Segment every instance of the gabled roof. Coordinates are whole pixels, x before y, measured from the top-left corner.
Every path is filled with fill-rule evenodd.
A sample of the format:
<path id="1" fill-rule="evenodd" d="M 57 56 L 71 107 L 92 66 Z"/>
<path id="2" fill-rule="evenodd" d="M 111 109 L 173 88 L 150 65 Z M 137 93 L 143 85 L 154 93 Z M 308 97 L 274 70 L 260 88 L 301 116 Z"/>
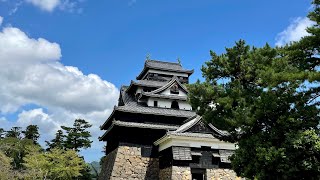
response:
<path id="1" fill-rule="evenodd" d="M 174 133 L 183 133 L 181 134 L 187 133 L 188 130 L 195 126 L 199 123 L 203 123 L 202 118 L 201 116 L 197 115 L 188 119 L 185 124 L 181 125 Z M 208 126 L 210 130 L 211 129 L 213 134 L 220 136 L 227 136 L 230 134 L 226 131 L 224 131 L 217 128 L 210 123 L 206 126 Z"/>
<path id="2" fill-rule="evenodd" d="M 180 63 L 168 62 L 161 61 L 155 60 L 146 60 L 144 66 L 144 67 L 140 74 L 138 75 L 136 79 L 138 80 L 142 78 L 142 77 L 148 69 L 163 70 L 173 72 L 179 72 L 186 73 L 190 75 L 195 71 L 193 70 L 189 70 L 183 69 L 183 68 Z"/>
<path id="3" fill-rule="evenodd" d="M 173 77 L 172 78 L 172 79 L 163 86 L 153 91 L 147 93 L 152 94 L 156 94 L 161 92 L 167 89 L 168 88 L 169 88 L 175 83 L 177 83 L 181 89 L 182 88 L 187 94 L 188 92 L 188 91 L 186 87 L 182 84 L 180 83 L 179 79 L 175 76 Z"/>
<path id="4" fill-rule="evenodd" d="M 194 116 L 190 118 L 187 120 L 186 120 L 187 122 L 179 127 L 175 132 L 178 133 L 182 133 L 189 129 L 201 120 L 201 116 L 195 115 L 197 116 Z"/>

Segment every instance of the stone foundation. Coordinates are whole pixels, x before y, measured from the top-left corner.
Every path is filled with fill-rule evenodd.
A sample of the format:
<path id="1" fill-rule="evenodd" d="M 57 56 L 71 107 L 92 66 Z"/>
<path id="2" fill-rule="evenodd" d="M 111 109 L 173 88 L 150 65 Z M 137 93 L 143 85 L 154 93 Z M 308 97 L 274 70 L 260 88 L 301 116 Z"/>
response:
<path id="1" fill-rule="evenodd" d="M 191 171 L 190 167 L 184 167 L 172 166 L 172 178 L 170 179 L 175 180 L 191 180 Z"/>
<path id="2" fill-rule="evenodd" d="M 192 176 L 190 167 L 185 167 L 171 166 L 173 167 L 168 167 L 164 169 L 160 170 L 159 179 L 160 180 L 191 180 Z M 209 180 L 244 180 L 244 178 L 237 177 L 235 172 L 233 170 L 227 169 L 207 169 L 206 172 L 206 179 Z"/>
<path id="3" fill-rule="evenodd" d="M 159 162 L 158 158 L 143 157 L 141 153 L 141 147 L 123 146 L 119 146 L 118 148 L 111 152 L 103 159 L 102 164 L 102 168 L 101 172 L 99 176 L 99 180 L 128 180 L 126 179 L 135 180 L 191 180 L 192 176 L 190 167 L 171 166 L 159 170 Z M 206 180 L 235 180 L 245 179 L 237 177 L 235 172 L 229 169 L 212 169 L 206 169 Z"/>
<path id="4" fill-rule="evenodd" d="M 168 168 L 160 169 L 159 176 L 159 180 L 166 180 L 171 179 L 172 173 L 172 167 L 166 167 Z"/>
<path id="5" fill-rule="evenodd" d="M 207 169 L 206 172 L 207 176 L 207 180 L 240 180 L 245 178 L 243 178 L 237 177 L 235 172 L 233 170 L 227 169 Z"/>
<path id="6" fill-rule="evenodd" d="M 103 168 L 102 171 L 106 170 L 107 172 L 102 172 L 100 176 L 99 180 L 125 180 L 129 179 L 136 180 L 159 180 L 159 162 L 158 158 L 142 157 L 141 152 L 141 147 L 120 146 L 115 150 L 107 155 L 112 156 L 111 154 L 116 154 L 113 163 L 111 158 L 107 159 L 103 166 L 110 166 L 108 163 L 114 164 L 113 165 L 112 169 L 108 168 Z"/>

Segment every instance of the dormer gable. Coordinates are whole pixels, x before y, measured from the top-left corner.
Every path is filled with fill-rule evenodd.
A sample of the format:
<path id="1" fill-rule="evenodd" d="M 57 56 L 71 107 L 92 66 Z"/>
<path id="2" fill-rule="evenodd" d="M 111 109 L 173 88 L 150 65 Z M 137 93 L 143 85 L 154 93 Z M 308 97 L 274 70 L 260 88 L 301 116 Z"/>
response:
<path id="1" fill-rule="evenodd" d="M 173 77 L 168 83 L 161 87 L 157 89 L 150 92 L 146 92 L 142 91 L 138 99 L 140 99 L 144 97 L 151 97 L 163 99 L 169 99 L 186 101 L 187 99 L 188 90 L 187 89 L 183 84 L 181 84 L 177 78 L 178 77 Z"/>
<path id="2" fill-rule="evenodd" d="M 173 132 L 178 133 L 200 133 L 211 134 L 217 137 L 227 136 L 229 135 L 228 132 L 220 130 L 211 124 L 212 123 L 207 124 L 204 122 L 203 121 L 201 116 L 197 115 L 195 116 L 190 118 L 186 120 L 184 124 L 179 127 L 176 131 Z"/>
<path id="3" fill-rule="evenodd" d="M 168 83 L 160 88 L 157 89 L 148 93 L 153 94 L 158 94 L 175 95 L 179 95 L 181 91 L 182 92 L 186 95 L 188 94 L 188 90 L 187 89 L 184 85 L 180 83 L 179 79 L 175 76 L 168 82 Z"/>

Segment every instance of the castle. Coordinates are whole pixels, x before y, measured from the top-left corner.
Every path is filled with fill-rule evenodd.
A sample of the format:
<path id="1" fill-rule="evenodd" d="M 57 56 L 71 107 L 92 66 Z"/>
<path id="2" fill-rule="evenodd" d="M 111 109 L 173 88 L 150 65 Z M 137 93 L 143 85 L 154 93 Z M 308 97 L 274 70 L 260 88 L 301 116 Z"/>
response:
<path id="1" fill-rule="evenodd" d="M 193 74 L 193 70 L 184 69 L 180 63 L 167 62 L 152 60 L 146 60 L 141 73 L 137 76 L 135 81 L 131 81 L 130 86 L 121 86 L 118 104 L 108 118 L 100 128 L 106 132 L 100 137 L 100 141 L 106 141 L 106 156 L 102 165 L 102 169 L 99 179 L 124 180 L 124 179 L 167 180 L 173 179 L 176 180 L 194 180 L 217 179 L 221 178 L 226 179 L 237 179 L 236 175 L 230 168 L 230 161 L 228 157 L 235 151 L 235 144 L 219 140 L 228 133 L 218 129 L 211 124 L 207 124 L 202 121 L 202 118 L 195 113 L 187 100 L 188 90 L 185 85 L 189 83 L 189 76 Z"/>

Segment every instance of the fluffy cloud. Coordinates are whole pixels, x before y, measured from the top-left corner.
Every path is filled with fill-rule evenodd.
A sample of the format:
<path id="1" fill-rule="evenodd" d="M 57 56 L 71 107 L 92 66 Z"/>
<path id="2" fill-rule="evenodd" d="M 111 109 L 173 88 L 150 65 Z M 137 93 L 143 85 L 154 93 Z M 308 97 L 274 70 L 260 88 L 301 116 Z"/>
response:
<path id="1" fill-rule="evenodd" d="M 0 27 L 2 25 L 3 21 L 3 17 L 1 15 L 0 17 Z"/>
<path id="2" fill-rule="evenodd" d="M 81 10 L 76 8 L 77 4 L 85 0 L 25 0 L 26 2 L 31 4 L 45 11 L 51 12 L 57 8 L 58 8 L 61 10 L 69 11 L 70 12 L 74 12 L 76 9 L 79 13 Z"/>
<path id="3" fill-rule="evenodd" d="M 300 40 L 302 37 L 310 35 L 307 33 L 306 28 L 311 26 L 315 23 L 314 22 L 309 20 L 307 17 L 303 18 L 299 17 L 299 18 L 294 19 L 290 25 L 283 31 L 278 34 L 276 38 L 276 46 L 283 46 L 286 44 L 291 42 Z"/>
<path id="4" fill-rule="evenodd" d="M 77 67 L 69 66 L 65 66 L 60 62 L 61 54 L 61 50 L 59 44 L 51 42 L 45 39 L 41 38 L 36 39 L 28 37 L 24 32 L 17 28 L 11 27 L 5 27 L 0 33 L 0 101 L 0 124 L 15 125 L 25 127 L 30 124 L 35 124 L 39 126 L 42 136 L 42 145 L 44 140 L 49 140 L 53 137 L 56 130 L 62 125 L 71 126 L 76 118 L 81 118 L 90 122 L 93 126 L 91 130 L 93 137 L 94 147 L 91 151 L 96 149 L 99 153 L 102 149 L 103 144 L 98 142 L 97 137 L 103 133 L 99 129 L 99 127 L 111 112 L 117 101 L 118 95 L 118 89 L 111 83 L 100 78 L 98 75 L 92 74 L 84 75 Z M 14 122 L 6 120 L 4 117 L 11 114 L 18 114 L 18 119 Z M 30 105 L 36 106 L 37 108 L 25 110 Z"/>
<path id="5" fill-rule="evenodd" d="M 33 5 L 38 7 L 42 9 L 43 10 L 51 12 L 52 11 L 60 4 L 60 0 L 26 0 L 26 2 L 33 4 Z"/>

